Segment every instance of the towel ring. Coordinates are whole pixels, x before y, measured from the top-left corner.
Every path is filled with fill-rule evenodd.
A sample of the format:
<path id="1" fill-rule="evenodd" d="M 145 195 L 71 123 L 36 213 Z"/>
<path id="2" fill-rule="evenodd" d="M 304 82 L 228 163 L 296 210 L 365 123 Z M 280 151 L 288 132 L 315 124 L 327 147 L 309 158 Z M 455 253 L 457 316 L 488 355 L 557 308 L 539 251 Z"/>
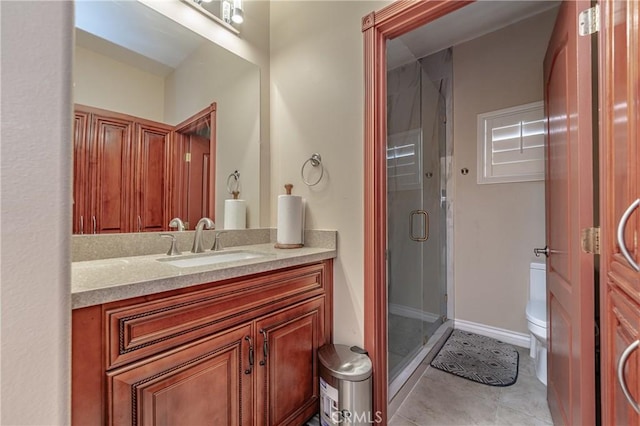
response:
<path id="1" fill-rule="evenodd" d="M 301 169 L 301 177 L 304 183 L 309 187 L 317 185 L 322 179 L 324 172 L 324 168 L 322 164 L 322 160 L 320 154 L 314 153 L 311 157 L 304 162 Z M 320 166 L 320 175 L 317 180 L 313 183 L 310 182 L 305 178 L 304 173 L 305 167 L 310 163 L 314 167 Z"/>
<path id="2" fill-rule="evenodd" d="M 226 184 L 228 193 L 231 194 L 234 192 L 239 192 L 239 181 L 240 175 L 238 171 L 236 170 L 228 176 Z M 233 178 L 235 179 L 232 183 L 231 179 Z"/>

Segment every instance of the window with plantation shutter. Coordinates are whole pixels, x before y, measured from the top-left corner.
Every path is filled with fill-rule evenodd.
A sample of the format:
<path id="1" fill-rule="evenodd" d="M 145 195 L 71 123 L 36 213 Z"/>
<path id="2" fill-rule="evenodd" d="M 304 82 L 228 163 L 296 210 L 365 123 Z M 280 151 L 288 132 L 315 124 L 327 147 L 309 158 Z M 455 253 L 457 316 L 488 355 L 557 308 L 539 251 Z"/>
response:
<path id="1" fill-rule="evenodd" d="M 546 121 L 544 115 L 543 101 L 533 103 L 486 113 L 478 115 L 478 174 L 477 179 L 479 184 L 499 183 L 544 180 L 544 145 L 546 133 Z"/>

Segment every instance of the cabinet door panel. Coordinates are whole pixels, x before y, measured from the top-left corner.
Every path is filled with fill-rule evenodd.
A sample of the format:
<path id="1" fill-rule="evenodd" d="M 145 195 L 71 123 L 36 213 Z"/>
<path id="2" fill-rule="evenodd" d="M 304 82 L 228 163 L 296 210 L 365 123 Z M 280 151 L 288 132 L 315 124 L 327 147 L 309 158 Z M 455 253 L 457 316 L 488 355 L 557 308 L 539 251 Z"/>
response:
<path id="1" fill-rule="evenodd" d="M 608 300 L 609 304 L 608 308 L 609 316 L 607 323 L 610 328 L 606 334 L 610 340 L 605 347 L 611 348 L 610 361 L 607 366 L 609 377 L 614 377 L 615 384 L 611 389 L 612 410 L 608 410 L 608 416 L 603 420 L 603 424 L 628 425 L 640 426 L 640 418 L 627 401 L 617 377 L 617 366 L 623 352 L 631 343 L 640 338 L 638 327 L 640 323 L 640 308 L 613 284 L 609 283 L 611 289 Z M 636 402 L 640 400 L 640 384 L 639 380 L 640 356 L 636 349 L 629 357 L 625 365 L 624 376 L 627 388 Z"/>
<path id="2" fill-rule="evenodd" d="M 638 246 L 638 233 L 640 229 L 640 213 L 637 209 L 630 214 L 623 231 L 624 241 L 618 242 L 617 230 L 624 213 L 640 195 L 640 129 L 638 125 L 640 114 L 640 69 L 638 65 L 640 58 L 640 39 L 638 22 L 640 17 L 640 3 L 633 1 L 605 0 L 598 2 L 600 6 L 601 27 L 599 31 L 600 141 L 600 212 L 601 234 L 600 272 L 601 292 L 601 354 L 602 424 L 640 426 L 640 416 L 626 400 L 617 376 L 617 365 L 623 351 L 634 341 L 639 338 L 640 322 L 640 273 L 636 271 L 622 254 L 624 247 L 635 263 L 640 262 L 640 250 Z M 637 349 L 627 361 L 625 372 L 626 382 L 636 402 L 640 397 L 639 371 L 640 356 Z"/>
<path id="3" fill-rule="evenodd" d="M 89 174 L 89 146 L 90 124 L 90 116 L 88 112 L 76 111 L 74 118 L 74 132 L 73 195 L 73 233 L 78 234 L 91 233 L 90 223 L 89 198 L 90 183 Z"/>
<path id="4" fill-rule="evenodd" d="M 138 143 L 137 152 L 138 156 L 136 178 L 136 215 L 134 223 L 134 230 L 140 232 L 154 232 L 168 230 L 168 202 L 170 195 L 167 175 L 169 170 L 168 160 L 169 138 L 170 132 L 169 128 L 152 127 L 147 125 L 138 125 Z"/>
<path id="5" fill-rule="evenodd" d="M 258 393 L 261 397 L 257 410 L 260 415 L 255 424 L 271 425 L 300 424 L 318 410 L 318 379 L 317 348 L 324 343 L 324 321 L 323 314 L 324 298 L 318 298 L 270 316 L 258 321 L 256 327 L 259 336 L 257 348 Z M 267 346 L 263 345 L 266 338 Z"/>
<path id="6" fill-rule="evenodd" d="M 131 178 L 130 174 L 132 123 L 128 121 L 94 115 L 93 125 L 94 131 L 92 161 L 94 172 L 93 213 L 95 217 L 97 233 L 107 233 L 128 232 L 130 227 L 130 209 L 128 201 L 131 193 Z M 93 229 L 93 222 L 89 225 Z"/>
<path id="7" fill-rule="evenodd" d="M 174 425 L 181 424 L 206 425 L 251 425 L 252 413 L 252 394 L 251 375 L 245 374 L 248 364 L 248 341 L 246 337 L 251 335 L 251 325 L 245 325 L 177 349 L 162 355 L 108 374 L 110 405 L 110 425 Z"/>

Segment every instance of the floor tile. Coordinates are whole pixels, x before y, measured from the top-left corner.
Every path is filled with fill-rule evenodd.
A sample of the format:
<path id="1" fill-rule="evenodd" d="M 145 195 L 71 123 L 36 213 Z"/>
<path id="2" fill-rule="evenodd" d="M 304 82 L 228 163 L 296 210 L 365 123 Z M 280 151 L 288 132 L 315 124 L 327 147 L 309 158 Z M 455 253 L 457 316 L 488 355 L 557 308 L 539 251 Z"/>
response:
<path id="1" fill-rule="evenodd" d="M 506 387 L 494 387 L 481 384 L 429 367 L 399 408 L 389 424 L 395 426 L 453 425 L 459 426 L 472 425 L 519 425 L 546 426 L 553 425 L 546 399 L 546 386 L 537 380 L 533 361 L 529 356 L 528 348 L 517 348 L 520 357 L 518 379 L 514 385 Z"/>
<path id="2" fill-rule="evenodd" d="M 547 426 L 552 425 L 552 423 L 544 421 L 536 417 L 530 416 L 523 412 L 499 405 L 497 412 L 496 419 L 496 425 L 507 425 L 530 426 Z"/>
<path id="3" fill-rule="evenodd" d="M 548 407 L 546 391 L 548 389 L 534 376 L 521 375 L 515 384 L 505 389 L 499 401 L 499 405 L 520 411 L 530 416 L 539 418 L 547 422 L 551 421 Z"/>
<path id="4" fill-rule="evenodd" d="M 397 414 L 420 426 L 433 425 L 475 425 L 492 424 L 495 420 L 500 392 L 480 392 L 476 385 L 486 387 L 486 386 L 463 379 L 429 368 L 411 393 L 400 407 Z M 445 376 L 452 376 L 453 380 Z"/>
<path id="5" fill-rule="evenodd" d="M 399 415 L 394 415 L 390 420 L 388 423 L 388 426 L 417 426 L 416 424 L 405 418 Z"/>

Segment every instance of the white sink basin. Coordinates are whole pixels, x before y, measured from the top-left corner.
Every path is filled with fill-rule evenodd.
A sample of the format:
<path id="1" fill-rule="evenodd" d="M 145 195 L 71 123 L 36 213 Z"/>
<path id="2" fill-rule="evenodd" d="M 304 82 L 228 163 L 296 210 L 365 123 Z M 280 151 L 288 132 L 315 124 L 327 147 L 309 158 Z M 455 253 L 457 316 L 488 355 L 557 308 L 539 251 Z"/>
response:
<path id="1" fill-rule="evenodd" d="M 178 257 L 174 259 L 170 258 L 162 258 L 156 260 L 174 266 L 184 268 L 219 264 L 266 257 L 267 254 L 249 251 L 230 251 L 226 252 L 212 252 L 195 255 L 185 256 Z"/>

